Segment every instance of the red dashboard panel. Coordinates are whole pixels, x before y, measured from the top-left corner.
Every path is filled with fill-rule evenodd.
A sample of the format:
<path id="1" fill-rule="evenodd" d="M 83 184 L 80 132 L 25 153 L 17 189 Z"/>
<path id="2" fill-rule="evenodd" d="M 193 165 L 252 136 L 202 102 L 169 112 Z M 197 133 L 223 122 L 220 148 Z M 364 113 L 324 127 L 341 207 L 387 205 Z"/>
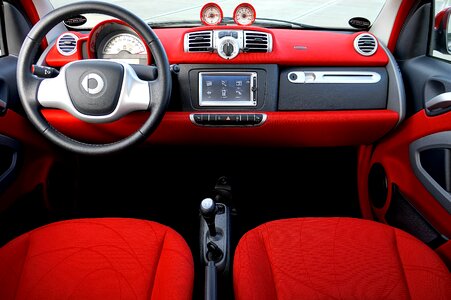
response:
<path id="1" fill-rule="evenodd" d="M 246 30 L 256 30 L 271 33 L 273 37 L 273 51 L 269 53 L 243 53 L 231 60 L 226 60 L 220 57 L 215 53 L 186 53 L 183 46 L 184 36 L 186 32 L 223 29 L 231 30 L 232 29 L 243 30 L 243 27 L 235 26 L 216 26 L 212 27 L 203 27 L 191 29 L 181 28 L 154 29 L 165 49 L 169 60 L 171 64 L 269 64 L 274 64 L 290 66 L 364 66 L 386 66 L 389 60 L 383 49 L 379 48 L 373 56 L 362 56 L 355 51 L 353 44 L 355 38 L 359 33 L 350 34 L 346 33 L 306 30 L 269 29 L 257 27 L 246 27 Z M 65 57 L 58 53 L 54 45 L 47 58 L 47 62 L 50 66 L 59 67 L 68 62 L 82 58 L 80 49 L 74 56 Z"/>
<path id="2" fill-rule="evenodd" d="M 46 62 L 49 66 L 56 67 L 61 67 L 70 62 L 79 60 L 83 59 L 82 52 L 82 48 L 85 43 L 88 39 L 88 35 L 79 33 L 77 32 L 70 32 L 74 34 L 79 38 L 77 41 L 77 51 L 73 54 L 69 56 L 67 56 L 63 55 L 58 52 L 56 44 L 53 45 L 46 57 Z"/>
<path id="3" fill-rule="evenodd" d="M 396 125 L 399 117 L 397 113 L 388 110 L 372 111 L 333 111 L 311 112 L 267 112 L 267 120 L 263 125 L 256 127 L 203 127 L 193 124 L 189 118 L 190 113 L 184 112 L 168 112 L 157 129 L 147 141 L 154 144 L 220 145 L 261 146 L 293 146 L 297 147 L 310 146 L 341 146 L 348 145 L 369 144 L 380 138 Z M 73 138 L 89 142 L 103 143 L 116 141 L 137 130 L 144 123 L 147 113 L 135 113 L 113 123 L 105 124 L 91 124 L 78 120 L 64 111 L 54 110 L 44 110 L 43 114 L 55 128 Z"/>
<path id="4" fill-rule="evenodd" d="M 373 56 L 367 57 L 358 54 L 354 49 L 353 44 L 354 40 L 358 33 L 350 34 L 335 32 L 300 30 L 274 29 L 271 30 L 258 27 L 246 27 L 246 30 L 255 30 L 272 33 L 273 37 L 273 51 L 270 53 L 247 53 L 238 55 L 235 59 L 226 61 L 213 53 L 185 53 L 183 47 L 183 39 L 186 32 L 202 30 L 223 29 L 234 29 L 243 30 L 243 27 L 231 26 L 216 26 L 213 28 L 200 28 L 188 30 L 178 29 L 156 29 L 155 31 L 164 45 L 170 62 L 174 64 L 189 63 L 195 64 L 199 63 L 218 64 L 224 63 L 233 64 L 273 64 L 295 66 L 386 66 L 388 62 L 388 57 L 380 47 Z"/>

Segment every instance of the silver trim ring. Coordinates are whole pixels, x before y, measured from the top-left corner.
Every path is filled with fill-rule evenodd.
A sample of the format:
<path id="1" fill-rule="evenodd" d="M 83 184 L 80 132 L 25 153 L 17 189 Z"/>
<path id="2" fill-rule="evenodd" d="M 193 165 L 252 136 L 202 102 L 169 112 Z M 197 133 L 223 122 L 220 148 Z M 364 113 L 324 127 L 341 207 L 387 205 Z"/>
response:
<path id="1" fill-rule="evenodd" d="M 66 33 L 65 33 L 58 37 L 57 41 L 56 42 L 57 49 L 60 54 L 66 56 L 70 56 L 76 53 L 78 49 L 77 48 L 77 44 L 79 39 L 78 36 L 70 32 Z M 69 52 L 64 52 L 60 47 L 59 43 L 61 38 L 66 36 L 70 36 L 74 38 L 76 43 L 74 49 L 73 49 Z"/>
<path id="2" fill-rule="evenodd" d="M 95 95 L 101 92 L 104 87 L 104 82 L 102 78 L 98 74 L 94 73 L 90 73 L 84 77 L 81 83 L 82 86 L 85 91 L 92 95 Z M 89 86 L 90 81 L 91 81 L 93 80 L 97 83 L 95 87 L 91 88 Z"/>

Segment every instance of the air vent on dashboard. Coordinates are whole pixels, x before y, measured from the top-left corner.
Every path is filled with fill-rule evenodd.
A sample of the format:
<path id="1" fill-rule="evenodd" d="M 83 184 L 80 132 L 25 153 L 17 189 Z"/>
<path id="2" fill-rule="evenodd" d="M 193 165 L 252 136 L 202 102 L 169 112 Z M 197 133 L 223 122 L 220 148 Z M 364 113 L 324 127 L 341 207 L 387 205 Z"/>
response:
<path id="1" fill-rule="evenodd" d="M 185 52 L 210 52 L 213 50 L 212 37 L 213 32 L 211 31 L 201 31 L 199 32 L 194 32 L 186 34 L 185 37 L 184 44 Z"/>
<path id="2" fill-rule="evenodd" d="M 244 51 L 247 52 L 271 52 L 272 50 L 272 39 L 270 34 L 262 32 L 252 31 L 244 31 Z"/>
<path id="3" fill-rule="evenodd" d="M 75 34 L 71 33 L 65 33 L 58 38 L 57 43 L 57 48 L 59 53 L 63 55 L 68 56 L 74 54 L 77 50 L 77 42 L 78 38 Z"/>
<path id="4" fill-rule="evenodd" d="M 360 54 L 365 56 L 369 56 L 373 55 L 376 51 L 378 46 L 378 43 L 375 37 L 369 34 L 365 33 L 357 36 L 354 41 L 354 47 L 356 51 Z"/>

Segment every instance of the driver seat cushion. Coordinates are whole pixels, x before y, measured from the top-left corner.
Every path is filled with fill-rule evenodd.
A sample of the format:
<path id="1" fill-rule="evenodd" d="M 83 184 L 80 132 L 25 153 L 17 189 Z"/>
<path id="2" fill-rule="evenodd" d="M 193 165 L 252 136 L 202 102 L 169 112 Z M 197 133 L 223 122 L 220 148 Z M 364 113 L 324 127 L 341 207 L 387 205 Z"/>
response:
<path id="1" fill-rule="evenodd" d="M 134 219 L 85 219 L 65 221 L 51 224 L 34 230 L 15 239 L 0 249 L 0 299 L 175 299 L 192 299 L 194 268 L 192 255 L 186 243 L 180 235 L 168 227 L 154 222 Z"/>
<path id="2" fill-rule="evenodd" d="M 240 241 L 235 253 L 233 278 L 236 300 L 295 299 L 451 299 L 451 275 L 436 253 L 414 237 L 400 230 L 373 221 L 345 218 L 306 218 L 279 220 L 264 224 L 246 233 Z"/>

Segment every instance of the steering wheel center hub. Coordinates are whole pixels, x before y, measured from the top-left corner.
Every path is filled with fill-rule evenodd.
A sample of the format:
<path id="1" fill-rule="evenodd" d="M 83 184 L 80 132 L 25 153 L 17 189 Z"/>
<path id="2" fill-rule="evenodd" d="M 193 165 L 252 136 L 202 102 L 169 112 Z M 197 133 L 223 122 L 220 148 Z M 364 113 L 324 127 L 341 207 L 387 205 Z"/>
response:
<path id="1" fill-rule="evenodd" d="M 82 114 L 95 116 L 111 114 L 116 108 L 122 89 L 124 74 L 124 69 L 122 65 L 114 62 L 90 60 L 88 61 L 78 61 L 73 63 L 66 68 L 65 76 L 66 80 L 68 93 L 75 108 Z"/>

